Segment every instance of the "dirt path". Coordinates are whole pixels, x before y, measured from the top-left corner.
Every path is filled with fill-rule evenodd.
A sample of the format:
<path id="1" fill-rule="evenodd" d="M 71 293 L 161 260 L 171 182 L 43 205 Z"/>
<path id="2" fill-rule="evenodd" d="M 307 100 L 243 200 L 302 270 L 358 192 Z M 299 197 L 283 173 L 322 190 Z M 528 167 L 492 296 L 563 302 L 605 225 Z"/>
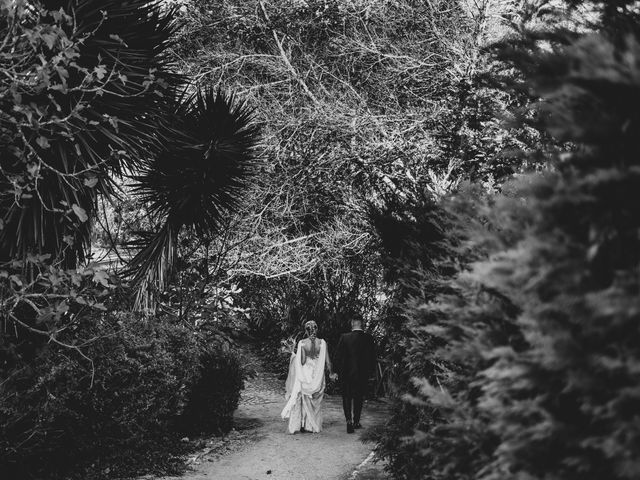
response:
<path id="1" fill-rule="evenodd" d="M 369 480 L 386 478 L 381 467 L 372 464 L 370 455 L 373 445 L 362 443 L 359 433 L 347 434 L 339 397 L 326 395 L 324 402 L 324 430 L 318 434 L 307 433 L 290 435 L 286 431 L 286 424 L 279 416 L 284 403 L 284 384 L 272 374 L 261 372 L 257 377 L 248 381 L 235 416 L 236 429 L 224 440 L 212 439 L 209 447 L 191 458 L 190 464 L 193 470 L 181 477 L 168 477 L 162 480 L 202 480 L 206 479 L 237 480 L 243 479 L 288 480 Z M 378 401 L 367 401 L 363 410 L 362 423 L 365 427 L 383 421 L 388 413 L 386 403 Z"/>

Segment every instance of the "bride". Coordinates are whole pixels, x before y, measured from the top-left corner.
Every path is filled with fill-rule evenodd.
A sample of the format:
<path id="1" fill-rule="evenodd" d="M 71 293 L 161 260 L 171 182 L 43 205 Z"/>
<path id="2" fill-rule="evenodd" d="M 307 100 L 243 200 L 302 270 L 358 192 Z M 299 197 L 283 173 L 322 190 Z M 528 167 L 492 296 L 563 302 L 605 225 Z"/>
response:
<path id="1" fill-rule="evenodd" d="M 296 353 L 292 353 L 290 361 L 288 376 L 286 382 L 286 394 L 287 402 L 281 414 L 283 419 L 289 419 L 288 430 L 291 434 L 300 431 L 320 432 L 322 428 L 322 413 L 321 409 L 325 386 L 325 365 L 333 378 L 330 360 L 325 340 L 317 338 L 317 325 L 315 321 L 311 320 L 305 323 L 305 331 L 308 337 L 299 341 Z"/>

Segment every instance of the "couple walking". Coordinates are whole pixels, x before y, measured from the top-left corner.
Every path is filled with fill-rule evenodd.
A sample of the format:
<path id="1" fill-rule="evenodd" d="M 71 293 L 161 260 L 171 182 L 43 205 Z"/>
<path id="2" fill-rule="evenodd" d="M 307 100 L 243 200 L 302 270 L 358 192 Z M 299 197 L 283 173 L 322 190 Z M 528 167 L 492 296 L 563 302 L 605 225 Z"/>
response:
<path id="1" fill-rule="evenodd" d="M 331 379 L 338 377 L 341 389 L 344 415 L 347 423 L 347 433 L 353 433 L 355 428 L 359 428 L 364 395 L 368 379 L 375 373 L 376 359 L 374 342 L 372 336 L 362 330 L 362 320 L 355 319 L 351 321 L 352 331 L 341 335 L 334 357 L 334 373 L 325 340 L 317 338 L 317 323 L 311 320 L 305 323 L 306 338 L 299 341 L 296 352 L 292 353 L 286 383 L 286 394 L 287 402 L 281 414 L 282 418 L 289 420 L 288 427 L 289 434 L 301 431 L 320 432 L 322 428 L 322 403 L 325 385 L 325 367 L 329 372 Z"/>

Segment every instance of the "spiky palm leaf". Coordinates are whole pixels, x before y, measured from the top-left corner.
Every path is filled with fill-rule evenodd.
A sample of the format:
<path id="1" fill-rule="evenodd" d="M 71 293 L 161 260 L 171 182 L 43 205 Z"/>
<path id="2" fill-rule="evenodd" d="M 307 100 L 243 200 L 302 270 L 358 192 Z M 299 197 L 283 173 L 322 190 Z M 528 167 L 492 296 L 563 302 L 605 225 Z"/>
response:
<path id="1" fill-rule="evenodd" d="M 143 0 L 44 0 L 42 6 L 51 11 L 65 10 L 74 22 L 57 24 L 51 15 L 39 15 L 32 20 L 42 26 L 61 26 L 70 42 L 77 42 L 78 56 L 73 60 L 76 66 L 65 68 L 66 78 L 52 78 L 51 83 L 65 83 L 68 88 L 35 90 L 23 93 L 22 104 L 34 104 L 64 119 L 64 128 L 43 129 L 41 123 L 22 130 L 28 146 L 16 155 L 10 145 L 1 145 L 3 174 L 0 183 L 3 192 L 11 192 L 11 176 L 23 174 L 34 157 L 28 158 L 24 152 L 33 149 L 41 160 L 40 177 L 35 191 L 16 202 L 11 194 L 0 197 L 0 216 L 5 226 L 0 231 L 0 249 L 3 258 L 24 257 L 28 251 L 51 254 L 57 258 L 63 257 L 70 267 L 83 257 L 89 243 L 90 225 L 82 213 L 75 215 L 70 210 L 74 204 L 90 217 L 98 193 L 112 194 L 111 174 L 141 167 L 160 145 L 160 138 L 156 135 L 171 108 L 171 96 L 182 80 L 172 73 L 166 52 L 173 31 L 170 16 L 162 12 L 158 2 Z M 89 73 L 94 72 L 97 67 L 105 79 L 101 90 L 87 93 L 80 88 Z M 42 48 L 42 54 L 49 59 L 64 48 L 59 44 L 53 49 Z M 38 143 L 44 136 L 49 145 Z M 97 185 L 89 176 L 99 179 Z"/>
<path id="2" fill-rule="evenodd" d="M 258 127 L 251 123 L 251 110 L 243 103 L 238 103 L 233 98 L 211 88 L 206 88 L 185 99 L 177 108 L 175 118 L 182 132 L 189 132 L 189 136 L 175 136 L 169 139 L 171 143 L 135 180 L 134 193 L 146 204 L 154 218 L 163 225 L 155 236 L 149 240 L 129 264 L 127 272 L 132 276 L 137 289 L 137 303 L 148 305 L 154 294 L 154 288 L 163 289 L 167 284 L 176 254 L 177 236 L 182 227 L 191 228 L 199 235 L 214 233 L 218 230 L 227 214 L 239 206 L 240 198 L 255 164 L 255 148 L 259 133 Z"/>

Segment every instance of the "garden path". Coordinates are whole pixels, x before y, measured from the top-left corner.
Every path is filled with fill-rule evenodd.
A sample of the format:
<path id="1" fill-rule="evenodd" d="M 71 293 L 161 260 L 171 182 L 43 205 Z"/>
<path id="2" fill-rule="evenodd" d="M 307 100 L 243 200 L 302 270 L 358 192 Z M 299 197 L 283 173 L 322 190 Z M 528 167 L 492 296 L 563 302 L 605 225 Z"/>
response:
<path id="1" fill-rule="evenodd" d="M 324 430 L 319 434 L 308 433 L 289 435 L 286 431 L 286 424 L 279 416 L 284 403 L 284 382 L 271 373 L 260 371 L 260 363 L 253 365 L 258 372 L 254 378 L 247 380 L 235 418 L 235 427 L 225 439 L 214 438 L 207 442 L 207 447 L 189 459 L 190 469 L 183 477 L 166 477 L 161 480 L 247 480 L 381 480 L 387 478 L 381 465 L 373 463 L 371 452 L 373 444 L 361 442 L 359 434 L 347 434 L 342 412 L 340 397 L 326 395 L 324 403 Z M 380 401 L 367 401 L 364 406 L 362 422 L 365 427 L 384 421 L 388 413 L 387 403 Z M 252 355 L 251 362 L 259 362 Z"/>

